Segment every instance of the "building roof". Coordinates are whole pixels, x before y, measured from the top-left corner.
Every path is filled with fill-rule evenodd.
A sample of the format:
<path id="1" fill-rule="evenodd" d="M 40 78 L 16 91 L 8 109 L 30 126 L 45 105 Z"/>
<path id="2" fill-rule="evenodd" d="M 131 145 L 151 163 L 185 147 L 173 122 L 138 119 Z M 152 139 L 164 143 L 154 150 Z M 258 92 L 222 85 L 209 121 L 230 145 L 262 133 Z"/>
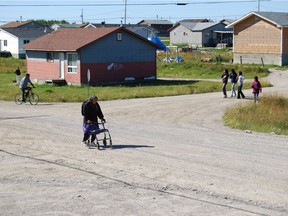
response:
<path id="1" fill-rule="evenodd" d="M 66 28 L 60 29 L 44 36 L 40 38 L 25 45 L 24 49 L 28 50 L 51 51 L 76 51 L 104 37 L 117 31 L 121 30 L 133 35 L 138 38 L 146 42 L 151 44 L 157 48 L 159 48 L 158 46 L 146 39 L 142 37 L 137 34 L 130 31 L 125 28 L 121 27 L 112 27 L 108 28 Z"/>
<path id="2" fill-rule="evenodd" d="M 206 29 L 221 23 L 222 22 L 191 22 L 187 21 L 189 22 L 179 22 L 171 28 L 168 30 L 171 31 L 181 25 L 185 26 L 188 29 L 192 31 L 202 31 Z"/>
<path id="3" fill-rule="evenodd" d="M 10 22 L 6 24 L 0 26 L 0 28 L 13 28 L 20 27 L 29 23 L 34 22 L 31 20 L 29 21 L 20 21 Z"/>
<path id="4" fill-rule="evenodd" d="M 61 28 L 84 28 L 89 24 L 53 24 L 52 26 L 51 24 L 51 29 L 56 30 L 60 29 Z"/>
<path id="5" fill-rule="evenodd" d="M 207 19 L 184 19 L 182 20 L 178 21 L 180 22 L 209 22 L 209 20 Z"/>
<path id="6" fill-rule="evenodd" d="M 250 12 L 250 13 L 246 15 L 239 19 L 227 26 L 227 28 L 232 28 L 237 24 L 250 17 L 254 15 L 262 18 L 263 19 L 268 21 L 274 24 L 279 27 L 288 27 L 288 13 L 286 12 Z"/>
<path id="7" fill-rule="evenodd" d="M 4 28 L 2 30 L 7 32 L 19 38 L 28 38 L 26 39 L 33 38 L 38 38 L 43 36 L 50 32 L 47 32 L 52 30 L 47 30 L 47 28 Z"/>
<path id="8" fill-rule="evenodd" d="M 145 23 L 152 24 L 156 25 L 154 24 L 163 25 L 173 25 L 173 23 L 167 20 L 143 20 L 138 23 L 138 24 Z"/>

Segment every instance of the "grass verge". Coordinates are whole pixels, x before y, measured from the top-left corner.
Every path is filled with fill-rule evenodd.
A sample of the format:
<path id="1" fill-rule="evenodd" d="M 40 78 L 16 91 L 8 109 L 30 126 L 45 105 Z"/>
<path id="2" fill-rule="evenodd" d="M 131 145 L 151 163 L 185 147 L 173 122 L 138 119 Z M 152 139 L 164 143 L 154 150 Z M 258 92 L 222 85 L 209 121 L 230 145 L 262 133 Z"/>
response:
<path id="1" fill-rule="evenodd" d="M 288 135 L 288 99 L 277 95 L 272 95 L 260 98 L 256 104 L 253 102 L 245 104 L 240 104 L 235 107 L 227 109 L 224 115 L 223 119 L 225 124 L 230 127 L 242 130 L 248 130 L 266 133 L 274 133 L 280 135 Z"/>

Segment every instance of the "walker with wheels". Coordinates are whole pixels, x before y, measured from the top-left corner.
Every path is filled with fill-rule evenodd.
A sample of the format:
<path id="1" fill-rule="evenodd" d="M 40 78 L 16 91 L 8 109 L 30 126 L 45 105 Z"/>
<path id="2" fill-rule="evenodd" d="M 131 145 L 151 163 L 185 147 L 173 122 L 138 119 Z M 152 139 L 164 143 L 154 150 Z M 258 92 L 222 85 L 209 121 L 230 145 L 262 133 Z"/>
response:
<path id="1" fill-rule="evenodd" d="M 104 147 L 107 147 L 108 141 L 111 149 L 112 147 L 112 141 L 111 136 L 109 131 L 105 126 L 106 122 L 102 122 L 100 123 L 91 123 L 94 124 L 98 124 L 98 128 L 97 128 L 90 130 L 90 135 L 95 135 L 95 140 L 98 150 L 100 149 L 100 142 L 102 141 Z M 94 146 L 91 145 L 91 138 L 90 138 L 86 141 L 86 145 L 90 148 Z"/>

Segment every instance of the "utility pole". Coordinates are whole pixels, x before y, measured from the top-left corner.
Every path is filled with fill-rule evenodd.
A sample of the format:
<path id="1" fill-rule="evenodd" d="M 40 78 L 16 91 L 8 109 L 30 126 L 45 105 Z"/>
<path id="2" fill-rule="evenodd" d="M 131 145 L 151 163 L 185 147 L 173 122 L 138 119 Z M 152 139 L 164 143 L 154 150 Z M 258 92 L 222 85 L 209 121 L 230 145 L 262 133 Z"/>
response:
<path id="1" fill-rule="evenodd" d="M 260 0 L 258 0 L 258 13 L 260 10 Z"/>
<path id="2" fill-rule="evenodd" d="M 81 16 L 81 23 L 83 24 L 84 23 L 83 12 L 83 8 L 82 10 L 80 18 Z"/>
<path id="3" fill-rule="evenodd" d="M 125 0 L 125 11 L 124 20 L 124 24 L 126 24 L 126 20 L 127 8 L 127 0 Z"/>

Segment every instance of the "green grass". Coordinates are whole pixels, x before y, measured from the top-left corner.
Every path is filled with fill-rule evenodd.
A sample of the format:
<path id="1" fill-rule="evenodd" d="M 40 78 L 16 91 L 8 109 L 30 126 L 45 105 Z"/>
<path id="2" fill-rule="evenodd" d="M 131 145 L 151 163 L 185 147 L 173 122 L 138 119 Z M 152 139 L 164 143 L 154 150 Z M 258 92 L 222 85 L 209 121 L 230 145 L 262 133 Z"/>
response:
<path id="1" fill-rule="evenodd" d="M 100 100 L 107 100 L 124 99 L 139 98 L 156 97 L 180 95 L 221 91 L 221 82 L 195 81 L 170 81 L 158 80 L 156 81 L 150 81 L 129 83 L 116 85 L 91 87 L 79 86 L 65 86 L 59 87 L 51 85 L 36 85 L 37 89 L 33 90 L 38 93 L 42 102 L 79 102 L 85 100 L 88 96 L 88 89 L 90 95 L 94 94 L 98 96 Z M 238 70 L 238 65 L 230 65 L 213 62 L 205 63 L 196 60 L 204 55 L 204 56 L 215 55 L 215 52 L 222 53 L 222 55 L 230 55 L 230 52 L 218 51 L 205 52 L 202 56 L 201 52 L 197 57 L 195 53 L 183 53 L 183 55 L 186 60 L 180 63 L 163 63 L 159 61 L 157 65 L 157 76 L 165 78 L 187 78 L 192 79 L 201 78 L 205 79 L 207 78 L 220 80 L 220 76 L 225 68 L 230 68 L 234 67 Z M 23 77 L 25 70 L 25 60 L 21 60 L 12 58 L 0 58 L 0 87 L 1 93 L 0 100 L 13 100 L 14 95 L 19 92 L 19 88 L 11 81 L 15 80 L 14 70 L 19 66 L 22 72 L 21 77 Z M 245 66 L 247 69 L 247 74 L 244 73 L 245 78 L 252 78 L 256 74 L 260 77 L 265 77 L 269 71 L 258 66 Z M 264 87 L 270 85 L 267 83 L 261 83 Z M 230 89 L 230 83 L 226 88 Z M 246 88 L 250 88 L 250 85 L 246 85 Z M 240 68 L 243 69 L 244 65 Z"/>
<path id="2" fill-rule="evenodd" d="M 176 81 L 156 80 L 158 81 L 133 82 L 119 85 L 101 86 L 92 87 L 84 86 L 65 86 L 43 85 L 39 85 L 35 84 L 34 92 L 38 94 L 40 98 L 40 102 L 80 102 L 86 100 L 88 97 L 88 90 L 90 95 L 97 95 L 100 100 L 104 100 L 127 99 L 136 98 L 159 97 L 166 96 L 185 95 L 190 94 L 211 92 L 220 91 L 221 87 L 220 83 L 214 82 L 183 81 Z M 20 91 L 18 85 L 12 82 L 15 77 L 15 73 L 0 73 L 0 92 L 1 90 L 0 100 L 13 100 L 15 94 Z"/>
<path id="3" fill-rule="evenodd" d="M 254 102 L 243 104 L 238 105 L 235 107 L 227 109 L 224 115 L 223 119 L 226 125 L 233 128 L 244 130 L 248 130 L 266 133 L 272 133 L 284 135 L 288 135 L 288 99 L 275 95 L 271 95 L 259 99 L 259 102 L 255 104 Z"/>
<path id="4" fill-rule="evenodd" d="M 164 53 L 159 53 L 158 56 L 159 61 L 157 65 L 157 77 L 184 78 L 192 78 L 215 79 L 220 79 L 221 75 L 226 67 L 230 71 L 233 67 L 236 72 L 242 71 L 245 79 L 251 79 L 256 75 L 260 78 L 268 76 L 268 67 L 262 67 L 258 65 L 251 65 L 229 64 L 232 59 L 232 53 L 228 50 L 224 51 L 215 49 L 216 50 L 208 50 L 204 52 L 198 51 L 186 53 L 178 53 L 183 58 L 184 62 L 178 63 L 165 63 L 160 61 L 167 57 L 174 57 L 175 59 L 177 53 L 172 53 L 168 55 Z M 200 62 L 204 58 L 210 58 L 213 60 L 210 62 Z M 217 62 L 217 58 L 219 58 L 219 55 L 222 62 Z"/>
<path id="5" fill-rule="evenodd" d="M 18 66 L 19 67 L 21 72 L 26 72 L 26 67 L 25 60 L 12 58 L 1 58 L 0 56 L 0 73 L 15 72 Z"/>

